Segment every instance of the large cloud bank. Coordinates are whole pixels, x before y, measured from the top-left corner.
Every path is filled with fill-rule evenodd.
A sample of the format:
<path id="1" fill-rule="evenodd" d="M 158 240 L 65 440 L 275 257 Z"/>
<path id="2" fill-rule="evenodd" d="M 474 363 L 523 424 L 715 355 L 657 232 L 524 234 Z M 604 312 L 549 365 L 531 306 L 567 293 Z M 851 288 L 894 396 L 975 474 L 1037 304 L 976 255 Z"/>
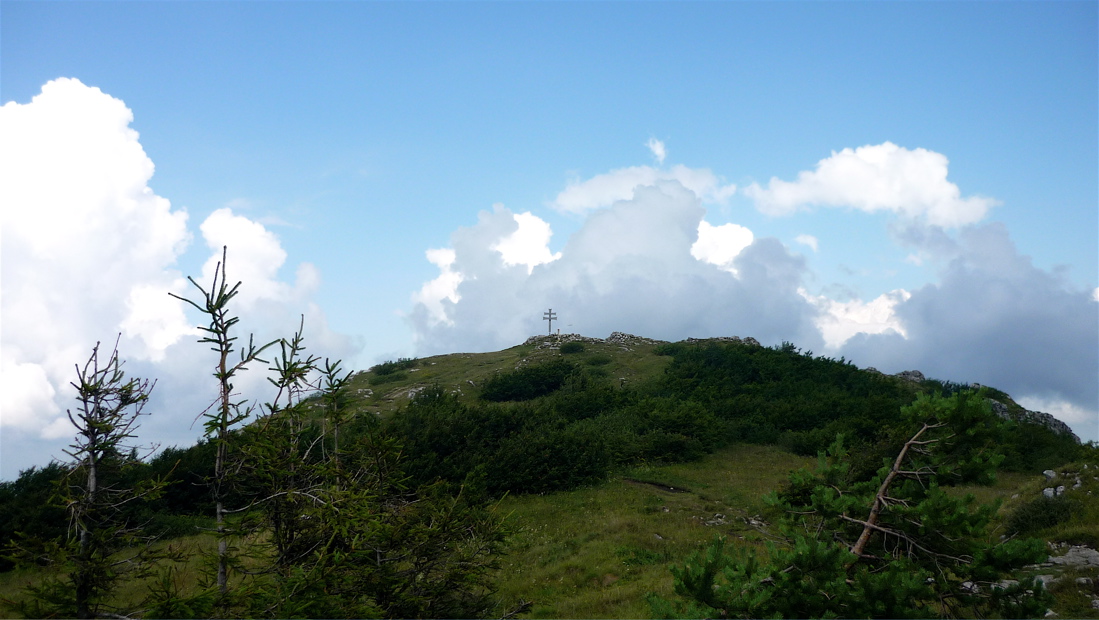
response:
<path id="1" fill-rule="evenodd" d="M 847 342 L 842 350 L 849 358 L 884 369 L 916 368 L 940 378 L 979 383 L 1003 388 L 1031 408 L 1049 412 L 1074 426 L 1084 438 L 1099 439 L 1096 426 L 1099 413 L 1099 306 L 1090 290 L 1076 290 L 1059 275 L 1036 268 L 1028 257 L 1019 254 L 1002 224 L 994 223 L 964 228 L 942 266 L 939 281 L 923 286 L 895 304 L 893 314 L 905 328 L 905 336 L 894 333 L 877 335 L 859 334 Z"/>
<path id="2" fill-rule="evenodd" d="M 414 296 L 415 306 L 409 315 L 422 353 L 491 349 L 511 346 L 533 334 L 546 332 L 541 312 L 553 307 L 566 331 L 605 335 L 616 329 L 659 338 L 742 334 L 773 342 L 796 338 L 811 345 L 821 340 L 813 324 L 816 308 L 798 293 L 806 267 L 803 260 L 774 239 L 756 239 L 743 227 L 714 227 L 705 222 L 701 199 L 677 180 L 661 180 L 631 189 L 632 196 L 592 213 L 562 249 L 559 258 L 528 268 L 513 264 L 501 250 L 500 239 L 510 238 L 535 216 L 513 213 L 500 205 L 492 212 L 481 212 L 477 225 L 454 232 L 450 249 L 430 251 L 428 256 L 442 269 L 440 275 Z M 698 245 L 700 227 L 704 231 L 703 246 Z M 545 256 L 549 250 L 543 246 L 536 251 Z"/>
<path id="3" fill-rule="evenodd" d="M 147 185 L 154 168 L 129 126 L 133 116 L 122 102 L 74 80 L 64 79 L 47 83 L 30 104 L 7 103 L 0 112 L 0 201 L 2 208 L 3 296 L 2 301 L 3 425 L 26 429 L 48 429 L 48 435 L 67 431 L 57 401 L 58 389 L 71 379 L 72 365 L 87 355 L 97 339 L 113 340 L 113 332 L 123 332 L 126 351 L 140 359 L 162 359 L 166 349 L 191 330 L 180 305 L 169 298 L 166 291 L 182 292 L 184 281 L 171 267 L 190 239 L 185 212 L 171 210 L 168 200 L 154 194 Z"/>
<path id="4" fill-rule="evenodd" d="M 806 283 L 815 280 L 805 259 L 777 241 L 735 224 L 711 225 L 704 204 L 723 204 L 736 191 L 705 169 L 631 167 L 570 183 L 549 207 L 587 217 L 556 255 L 549 252 L 549 225 L 530 213 L 515 214 L 501 206 L 480 214 L 477 224 L 453 232 L 450 247 L 427 251 L 441 273 L 414 295 L 409 318 L 420 354 L 500 349 L 547 330 L 541 313 L 553 307 L 562 330 L 600 337 L 619 330 L 672 341 L 692 336 L 749 335 L 768 345 L 786 340 L 891 373 L 916 368 L 935 378 L 985 383 L 1006 390 L 1027 406 L 1060 416 L 1086 439 L 1099 439 L 1099 304 L 1094 290 L 1077 290 L 1055 273 L 1039 269 L 1017 251 L 1002 224 L 980 223 L 996 200 L 964 196 L 947 178 L 947 159 L 942 154 L 885 143 L 835 152 L 791 183 L 773 179 L 766 189 L 754 183 L 739 191 L 764 213 L 783 216 L 816 205 L 893 213 L 893 238 L 911 259 L 939 264 L 938 280 L 911 291 L 897 288 L 872 299 L 837 300 L 807 292 Z M 815 253 L 821 252 L 816 236 L 801 234 L 794 241 Z M 542 257 L 524 262 L 508 256 L 522 246 L 524 255 Z M 665 152 L 662 144 L 652 152 L 662 163 Z M 523 246 L 502 240 L 529 239 Z"/>
<path id="5" fill-rule="evenodd" d="M 71 78 L 49 82 L 29 104 L 9 103 L 0 108 L 0 209 L 2 268 L 0 304 L 3 320 L 0 336 L 3 478 L 17 474 L 12 463 L 42 462 L 41 453 L 60 455 L 58 448 L 73 432 L 64 411 L 72 406 L 74 365 L 86 360 L 97 341 L 110 348 L 117 337 L 129 374 L 158 378 L 151 415 L 144 426 L 166 442 L 189 443 L 197 432 L 189 428 L 196 414 L 205 407 L 212 364 L 205 346 L 194 343 L 198 318 L 167 293 L 196 297 L 175 264 L 192 240 L 186 211 L 175 209 L 147 185 L 155 169 L 130 125 L 134 116 L 122 101 Z M 197 281 L 208 284 L 223 245 L 229 245 L 230 279 L 243 281 L 237 307 L 245 327 L 275 338 L 297 327 L 299 314 L 306 314 L 307 336 L 316 349 L 338 357 L 355 351 L 352 341 L 328 330 L 322 311 L 308 300 L 319 284 L 319 273 L 309 264 L 299 266 L 294 283 L 281 282 L 277 273 L 287 258 L 276 237 L 261 225 L 223 208 L 212 213 L 199 227 L 211 255 Z M 255 373 L 241 387 L 262 385 L 264 373 Z"/>

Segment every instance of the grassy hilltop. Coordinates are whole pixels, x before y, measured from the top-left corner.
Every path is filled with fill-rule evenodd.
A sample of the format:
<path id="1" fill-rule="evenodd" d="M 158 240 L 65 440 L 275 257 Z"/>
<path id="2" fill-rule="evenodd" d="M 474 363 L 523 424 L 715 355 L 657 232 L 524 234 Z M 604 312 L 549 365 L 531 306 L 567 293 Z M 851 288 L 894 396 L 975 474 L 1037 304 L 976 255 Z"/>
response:
<path id="1" fill-rule="evenodd" d="M 768 349 L 749 339 L 718 339 L 665 343 L 617 333 L 606 340 L 573 336 L 543 336 L 499 352 L 453 354 L 388 362 L 352 375 L 340 403 L 349 420 L 340 432 L 341 447 L 365 437 L 382 438 L 398 448 L 404 489 L 435 488 L 484 505 L 503 521 L 507 544 L 490 579 L 496 593 L 489 617 L 515 612 L 519 617 L 652 617 L 648 594 L 674 597 L 669 567 L 720 534 L 739 545 L 759 549 L 780 538 L 776 508 L 762 501 L 765 494 L 784 488 L 791 471 L 811 467 L 839 433 L 850 448 L 850 477 L 868 478 L 895 453 L 907 432 L 901 410 L 920 394 L 953 394 L 967 387 L 949 381 L 893 377 L 801 351 L 789 343 Z M 980 502 L 1004 502 L 990 535 L 1036 535 L 1054 544 L 1099 546 L 1099 481 L 1090 475 L 1099 464 L 1094 448 L 1021 417 L 996 437 L 1005 457 L 994 485 L 963 482 L 948 488 L 951 495 L 975 494 Z M 167 545 L 194 552 L 214 546 L 212 534 L 195 534 L 196 526 L 209 526 L 209 498 L 201 483 L 209 474 L 209 444 L 170 449 L 139 467 L 137 476 L 162 476 L 175 483 L 164 497 L 135 510 L 133 517 L 158 528 Z M 64 467 L 30 471 L 0 489 L 0 535 L 9 540 L 18 530 L 46 537 L 62 535 L 67 522 L 63 509 L 48 505 L 49 487 Z M 1065 574 L 1050 587 L 1058 597 L 1053 610 L 1076 617 L 1099 617 L 1089 601 L 1099 594 L 1097 567 L 1035 568 L 1029 574 Z M 17 600 L 23 587 L 54 573 L 47 567 L 10 569 L 0 575 L 0 599 Z M 303 400 L 308 437 L 328 441 L 318 398 Z M 182 593 L 198 587 L 200 561 L 192 560 L 176 567 L 175 584 Z M 115 594 L 119 602 L 138 606 L 152 580 L 129 583 Z M 1051 483 L 1044 469 L 1079 484 L 1052 498 L 1042 493 Z M 1005 393 L 987 387 L 983 395 L 1003 404 L 1016 418 L 1025 411 Z M 238 541 L 241 546 L 268 544 L 262 526 Z M 243 485 L 236 503 L 246 506 L 256 489 Z"/>

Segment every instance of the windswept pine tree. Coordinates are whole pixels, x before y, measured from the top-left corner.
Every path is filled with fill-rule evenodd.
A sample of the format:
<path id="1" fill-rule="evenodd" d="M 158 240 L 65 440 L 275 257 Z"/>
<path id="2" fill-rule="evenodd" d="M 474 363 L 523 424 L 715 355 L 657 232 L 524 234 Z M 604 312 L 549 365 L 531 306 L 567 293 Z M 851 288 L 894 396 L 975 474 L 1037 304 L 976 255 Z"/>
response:
<path id="1" fill-rule="evenodd" d="M 1001 583 L 1005 572 L 1046 559 L 1045 543 L 1035 539 L 998 540 L 987 530 L 997 508 L 975 505 L 973 497 L 948 494 L 945 487 L 962 482 L 990 482 L 1003 457 L 996 448 L 1004 422 L 993 414 L 986 398 L 976 393 L 963 391 L 948 397 L 922 395 L 904 410 L 909 437 L 870 480 L 852 480 L 841 436 L 812 473 L 803 470 L 792 475 L 788 487 L 768 498 L 784 515 L 780 529 L 786 541 L 771 545 L 765 558 L 750 550 L 727 549 L 723 537 L 672 570 L 680 601 L 652 600 L 654 610 L 660 617 L 875 617 L 888 618 L 1031 617 L 1044 613 L 1052 599 L 1034 579 Z"/>
<path id="2" fill-rule="evenodd" d="M 77 408 L 66 412 L 77 433 L 66 454 L 72 459 L 56 490 L 55 501 L 64 507 L 69 517 L 69 530 L 63 539 L 46 541 L 23 537 L 19 550 L 24 560 L 45 561 L 61 568 L 62 577 L 48 577 L 38 584 L 27 587 L 29 597 L 17 603 L 16 608 L 27 617 L 66 617 L 91 618 L 120 614 L 127 611 L 111 604 L 111 596 L 123 580 L 146 575 L 153 560 L 163 556 L 150 548 L 153 539 L 127 509 L 135 502 L 153 498 L 164 490 L 164 483 L 154 478 L 132 485 L 126 471 L 138 463 L 136 448 L 127 443 L 133 438 L 153 386 L 148 379 L 126 378 L 116 346 L 103 361 L 98 342 L 86 363 L 77 367 L 77 379 L 71 384 L 76 391 Z"/>

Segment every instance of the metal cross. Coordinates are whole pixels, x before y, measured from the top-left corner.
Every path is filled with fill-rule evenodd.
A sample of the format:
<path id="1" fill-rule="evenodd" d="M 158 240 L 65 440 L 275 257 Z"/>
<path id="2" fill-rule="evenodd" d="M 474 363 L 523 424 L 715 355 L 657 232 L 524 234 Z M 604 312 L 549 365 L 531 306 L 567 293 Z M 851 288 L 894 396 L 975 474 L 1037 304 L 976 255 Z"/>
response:
<path id="1" fill-rule="evenodd" d="M 549 329 L 548 333 L 552 336 L 552 321 L 556 319 L 556 314 L 550 308 L 544 315 L 543 320 L 547 320 L 549 323 Z"/>

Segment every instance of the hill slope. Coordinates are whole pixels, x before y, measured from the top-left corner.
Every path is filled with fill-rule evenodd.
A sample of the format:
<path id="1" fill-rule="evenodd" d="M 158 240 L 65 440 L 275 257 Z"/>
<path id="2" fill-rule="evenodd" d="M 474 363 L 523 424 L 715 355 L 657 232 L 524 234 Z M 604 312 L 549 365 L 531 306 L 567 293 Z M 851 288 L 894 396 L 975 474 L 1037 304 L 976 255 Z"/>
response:
<path id="1" fill-rule="evenodd" d="M 409 488 L 441 482 L 454 493 L 499 504 L 501 512 L 510 513 L 511 545 L 498 578 L 503 606 L 533 600 L 533 616 L 646 616 L 643 593 L 671 591 L 667 566 L 718 532 L 755 546 L 775 536 L 760 498 L 843 433 L 852 449 L 852 476 L 871 475 L 907 436 L 901 409 L 921 393 L 950 393 L 971 387 L 924 377 L 913 370 L 893 376 L 801 351 L 791 344 L 766 348 L 749 338 L 718 338 L 668 343 L 617 333 L 604 340 L 573 335 L 536 336 L 515 347 L 491 353 L 462 353 L 388 362 L 352 376 L 343 406 L 353 419 L 340 432 L 341 446 L 379 437 L 400 448 L 401 467 Z M 997 486 L 970 489 L 987 499 L 1006 498 L 1013 510 L 1010 530 L 1043 536 L 1056 543 L 1099 545 L 1099 514 L 1081 466 L 1074 469 L 1083 486 L 1059 494 L 1040 472 L 1086 457 L 1095 460 L 1095 450 L 994 388 L 983 388 L 998 413 L 1017 422 L 996 432 L 1007 459 Z M 198 519 L 211 513 L 203 480 L 209 478 L 210 445 L 167 450 L 144 466 L 144 475 L 175 480 L 173 491 L 134 514 L 171 534 L 192 531 Z M 66 516 L 60 508 L 48 508 L 44 492 L 62 469 L 36 471 L 0 489 L 1 537 L 17 530 L 65 531 Z M 323 440 L 326 424 L 318 413 L 308 433 Z M 234 504 L 248 505 L 247 488 Z M 1086 597 L 1067 608 L 1086 609 Z"/>

